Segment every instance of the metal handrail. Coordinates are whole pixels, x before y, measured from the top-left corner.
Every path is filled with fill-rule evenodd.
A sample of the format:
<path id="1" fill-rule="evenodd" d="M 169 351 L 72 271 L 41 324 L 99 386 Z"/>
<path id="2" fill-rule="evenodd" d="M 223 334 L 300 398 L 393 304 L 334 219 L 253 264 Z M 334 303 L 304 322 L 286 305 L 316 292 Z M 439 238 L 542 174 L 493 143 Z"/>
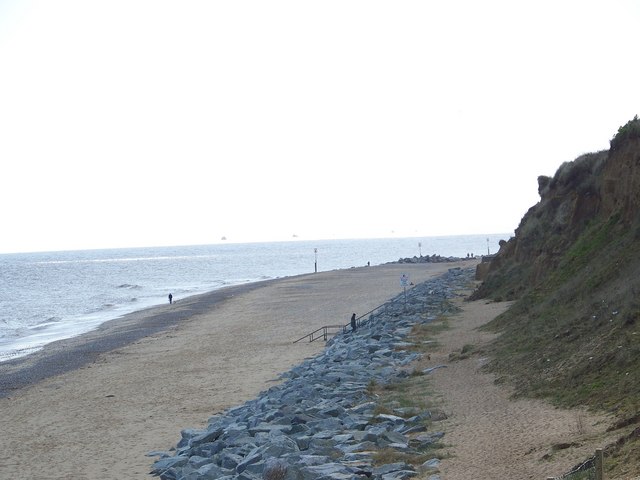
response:
<path id="1" fill-rule="evenodd" d="M 338 329 L 344 328 L 342 325 L 327 325 L 320 328 L 304 336 L 293 342 L 296 343 L 308 337 L 309 337 L 309 342 L 313 342 L 322 336 L 322 337 L 326 342 L 328 335 L 328 330 L 333 328 Z M 318 332 L 322 332 L 322 335 L 315 336 Z"/>
<path id="2" fill-rule="evenodd" d="M 356 327 L 358 328 L 363 324 L 367 322 L 362 321 L 363 318 L 369 315 L 375 311 L 386 305 L 387 305 L 388 302 L 384 302 L 386 303 L 380 305 L 356 318 Z M 343 326 L 343 333 L 345 333 L 351 328 L 351 324 L 349 323 Z"/>
<path id="3" fill-rule="evenodd" d="M 346 325 L 329 325 L 321 327 L 314 331 L 304 336 L 293 342 L 296 343 L 306 338 L 309 338 L 309 342 L 313 342 L 322 336 L 322 337 L 326 342 L 328 335 L 328 329 L 342 329 L 343 333 L 347 333 L 347 332 L 351 327 L 351 323 L 347 323 Z M 376 307 L 362 315 L 356 318 L 356 328 L 358 328 L 366 322 L 360 320 L 374 312 L 384 306 L 388 303 L 385 303 Z M 315 335 L 322 331 L 322 335 Z"/>

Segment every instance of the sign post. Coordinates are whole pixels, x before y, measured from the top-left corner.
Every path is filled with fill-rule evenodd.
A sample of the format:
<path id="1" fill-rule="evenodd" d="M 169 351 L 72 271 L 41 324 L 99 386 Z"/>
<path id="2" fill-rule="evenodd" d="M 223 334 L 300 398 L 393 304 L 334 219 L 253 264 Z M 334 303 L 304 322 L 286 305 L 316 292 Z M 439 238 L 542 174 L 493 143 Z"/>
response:
<path id="1" fill-rule="evenodd" d="M 406 289 L 409 284 L 409 278 L 406 274 L 402 274 L 401 278 L 400 279 L 400 284 L 403 288 L 404 294 L 404 308 L 406 312 L 407 297 L 406 296 Z"/>

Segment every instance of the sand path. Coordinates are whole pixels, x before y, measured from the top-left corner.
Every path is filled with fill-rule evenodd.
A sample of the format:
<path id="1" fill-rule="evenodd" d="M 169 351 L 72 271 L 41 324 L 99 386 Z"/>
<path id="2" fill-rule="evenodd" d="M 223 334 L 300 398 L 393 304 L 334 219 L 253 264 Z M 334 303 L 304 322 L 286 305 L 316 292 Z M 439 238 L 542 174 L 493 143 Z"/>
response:
<path id="1" fill-rule="evenodd" d="M 141 339 L 130 345 L 102 354 L 83 367 L 17 390 L 7 398 L 0 398 L 0 479 L 148 479 L 153 458 L 145 456 L 149 451 L 170 449 L 179 441 L 181 428 L 204 427 L 212 414 L 248 400 L 269 387 L 277 376 L 323 348 L 323 341 L 292 344 L 294 340 L 323 325 L 347 323 L 352 312 L 363 314 L 400 293 L 400 275 L 406 273 L 417 283 L 440 274 L 457 264 L 424 264 L 420 265 L 391 265 L 326 272 L 282 279 L 216 303 L 207 311 L 190 317 L 174 327 Z M 188 308 L 190 299 L 157 308 L 144 315 L 166 314 L 169 309 Z M 472 262 L 460 262 L 468 267 Z"/>
<path id="2" fill-rule="evenodd" d="M 482 373 L 479 369 L 487 360 L 476 355 L 464 360 L 450 361 L 449 353 L 460 353 L 464 345 L 482 346 L 494 338 L 493 334 L 480 332 L 476 329 L 496 317 L 508 307 L 507 303 L 468 302 L 460 301 L 462 313 L 451 318 L 451 329 L 438 334 L 438 351 L 430 356 L 433 364 L 446 364 L 448 368 L 435 370 L 430 377 L 432 384 L 440 398 L 448 419 L 434 427 L 445 432 L 444 442 L 452 456 L 442 461 L 440 468 L 442 480 L 493 480 L 499 478 L 544 480 L 548 477 L 561 475 L 593 454 L 596 448 L 601 448 L 616 437 L 607 438 L 604 432 L 610 423 L 608 418 L 581 410 L 560 410 L 540 400 L 522 399 L 512 400 L 512 391 L 508 386 L 495 384 L 495 375 Z M 576 444 L 569 448 L 556 450 L 553 445 Z"/>

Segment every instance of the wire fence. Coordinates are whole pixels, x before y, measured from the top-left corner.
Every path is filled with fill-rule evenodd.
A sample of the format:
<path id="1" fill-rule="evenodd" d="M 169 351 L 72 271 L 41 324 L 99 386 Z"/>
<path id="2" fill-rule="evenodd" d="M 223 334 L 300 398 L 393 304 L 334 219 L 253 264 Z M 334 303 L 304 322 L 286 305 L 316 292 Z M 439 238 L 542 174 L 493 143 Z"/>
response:
<path id="1" fill-rule="evenodd" d="M 594 455 L 575 467 L 569 472 L 560 476 L 554 477 L 547 477 L 547 480 L 604 480 L 603 471 L 603 449 L 597 449 Z"/>

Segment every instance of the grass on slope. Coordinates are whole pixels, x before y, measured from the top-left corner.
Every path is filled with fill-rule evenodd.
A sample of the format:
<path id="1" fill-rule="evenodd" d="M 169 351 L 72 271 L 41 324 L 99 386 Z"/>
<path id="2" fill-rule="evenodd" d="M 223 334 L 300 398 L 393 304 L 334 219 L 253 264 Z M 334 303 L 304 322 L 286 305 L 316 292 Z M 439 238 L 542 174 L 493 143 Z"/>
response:
<path id="1" fill-rule="evenodd" d="M 630 228 L 621 226 L 615 217 L 608 222 L 592 225 L 565 254 L 557 269 L 551 272 L 542 286 L 528 292 L 507 312 L 496 319 L 486 328 L 503 333 L 492 347 L 493 362 L 490 367 L 512 381 L 521 395 L 547 398 L 561 406 L 585 405 L 614 413 L 622 423 L 633 424 L 640 422 L 640 224 Z M 640 442 L 632 440 L 640 435 L 640 431 L 613 451 L 621 468 L 628 465 L 640 472 Z"/>

